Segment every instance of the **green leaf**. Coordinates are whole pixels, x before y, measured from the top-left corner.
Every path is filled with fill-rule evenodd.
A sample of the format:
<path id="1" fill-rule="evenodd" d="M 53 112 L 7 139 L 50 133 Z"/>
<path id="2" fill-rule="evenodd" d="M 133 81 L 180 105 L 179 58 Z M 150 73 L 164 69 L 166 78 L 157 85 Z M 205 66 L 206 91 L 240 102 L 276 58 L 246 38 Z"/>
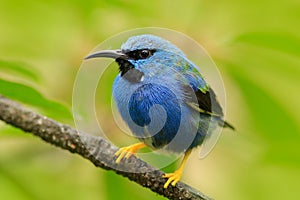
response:
<path id="1" fill-rule="evenodd" d="M 46 112 L 46 114 L 50 117 L 59 118 L 70 119 L 72 115 L 71 115 L 70 111 L 66 107 L 61 104 L 48 100 L 41 95 L 38 91 L 28 86 L 18 83 L 7 81 L 6 80 L 0 79 L 0 94 L 2 94 L 7 97 L 17 100 L 32 106 L 37 107 L 41 109 Z"/>
<path id="2" fill-rule="evenodd" d="M 14 76 L 17 73 L 25 77 L 25 78 L 29 78 L 37 83 L 40 79 L 36 72 L 32 70 L 32 67 L 30 67 L 23 63 L 0 60 L 0 69 L 1 71 L 12 72 Z"/>
<path id="3" fill-rule="evenodd" d="M 237 42 L 241 42 L 247 44 L 257 45 L 263 47 L 269 48 L 287 53 L 298 56 L 300 56 L 300 50 L 299 52 L 300 46 L 300 38 L 295 37 L 295 36 L 282 33 L 247 33 L 239 36 L 233 41 Z"/>
<path id="4" fill-rule="evenodd" d="M 239 69 L 242 68 L 232 64 L 228 64 L 230 73 L 243 93 L 246 103 L 247 101 L 248 108 L 251 113 L 253 124 L 260 132 L 268 141 L 272 141 L 274 143 L 279 143 L 292 141 L 300 138 L 299 131 L 295 119 L 291 117 L 281 105 L 266 91 L 258 84 L 246 73 Z"/>
<path id="5" fill-rule="evenodd" d="M 6 164 L 1 163 L 0 168 L 0 178 L 6 184 L 1 184 L 2 182 L 0 184 L 0 189 L 2 189 L 3 193 L 1 191 L 1 197 L 7 199 L 5 198 L 17 199 L 21 198 L 25 200 L 26 199 L 36 200 L 40 199 L 37 194 L 34 193 L 28 186 L 28 184 L 24 183 L 22 179 L 21 181 L 20 178 L 14 175 L 11 170 L 5 168 L 4 165 Z"/>

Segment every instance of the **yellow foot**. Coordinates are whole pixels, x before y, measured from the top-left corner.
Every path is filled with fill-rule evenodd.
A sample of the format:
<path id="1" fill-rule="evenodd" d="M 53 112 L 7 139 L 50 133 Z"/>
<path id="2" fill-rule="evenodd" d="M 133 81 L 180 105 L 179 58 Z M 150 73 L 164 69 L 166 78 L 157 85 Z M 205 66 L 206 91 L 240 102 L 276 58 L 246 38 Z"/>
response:
<path id="1" fill-rule="evenodd" d="M 175 186 L 180 179 L 181 178 L 184 166 L 188 158 L 191 153 L 191 150 L 190 150 L 186 152 L 182 161 L 179 168 L 173 173 L 168 173 L 164 175 L 163 174 L 163 178 L 168 178 L 167 182 L 164 184 L 164 188 L 167 188 L 171 182 L 172 187 L 173 186 Z"/>
<path id="2" fill-rule="evenodd" d="M 116 157 L 117 155 L 116 163 L 120 163 L 121 159 L 125 157 L 125 159 L 127 159 L 133 155 L 135 155 L 137 151 L 138 150 L 146 146 L 144 143 L 138 143 L 136 144 L 135 144 L 125 147 L 120 148 L 115 154 Z"/>
<path id="3" fill-rule="evenodd" d="M 180 179 L 182 175 L 182 171 L 183 170 L 179 169 L 177 170 L 173 173 L 168 173 L 164 175 L 163 174 L 163 178 L 168 178 L 167 182 L 164 184 L 164 188 L 167 188 L 171 182 L 172 187 L 173 186 L 177 185 L 176 184 Z"/>

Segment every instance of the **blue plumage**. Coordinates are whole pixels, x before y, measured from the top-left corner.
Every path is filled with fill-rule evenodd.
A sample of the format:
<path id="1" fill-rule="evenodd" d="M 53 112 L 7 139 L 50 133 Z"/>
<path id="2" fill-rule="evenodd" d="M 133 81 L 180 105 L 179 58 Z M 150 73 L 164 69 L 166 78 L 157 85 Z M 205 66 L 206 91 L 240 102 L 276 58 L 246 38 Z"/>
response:
<path id="1" fill-rule="evenodd" d="M 206 91 L 207 85 L 192 63 L 186 59 L 185 55 L 175 46 L 167 41 L 152 35 L 142 35 L 129 38 L 127 42 L 122 45 L 122 52 L 130 52 L 142 49 L 154 49 L 155 51 L 152 56 L 146 59 L 138 59 L 132 58 L 128 60 L 135 68 L 144 74 L 143 80 L 138 82 L 133 83 L 119 76 L 114 82 L 113 91 L 113 95 L 120 114 L 129 126 L 135 136 L 145 142 L 148 146 L 156 148 L 162 148 L 166 147 L 170 151 L 178 153 L 183 152 L 202 143 L 206 130 L 198 128 L 200 121 L 200 114 L 185 103 L 188 99 L 185 93 L 184 86 L 191 86 L 194 90 L 200 88 Z M 150 129 L 147 125 L 150 123 L 149 110 L 153 105 L 161 105 L 166 113 L 166 120 L 164 125 L 159 124 L 162 113 L 161 107 L 154 107 L 152 119 L 157 122 Z M 209 123 L 209 116 L 202 119 L 203 123 Z M 169 145 L 176 134 L 177 138 Z M 157 131 L 158 127 L 162 128 Z"/>
<path id="2" fill-rule="evenodd" d="M 143 144 L 133 145 L 120 150 L 116 154 L 119 156 L 116 162 L 119 162 L 127 153 L 128 157 L 144 144 L 152 148 L 163 148 L 176 153 L 185 153 L 189 155 L 191 149 L 199 145 L 201 145 L 206 135 L 213 131 L 218 126 L 233 127 L 223 120 L 223 112 L 214 92 L 205 81 L 194 64 L 186 58 L 185 54 L 173 44 L 168 41 L 156 36 L 150 35 L 141 35 L 131 37 L 121 46 L 121 50 L 111 51 L 112 50 L 96 52 L 87 58 L 102 57 L 110 57 L 115 59 L 119 66 L 120 73 L 114 81 L 113 90 L 113 95 L 118 109 L 122 117 L 132 131 L 133 135 L 143 142 Z M 180 178 L 182 169 L 181 168 L 172 175 L 165 175 L 169 179 L 164 187 L 168 186 L 171 181 L 174 186 Z"/>

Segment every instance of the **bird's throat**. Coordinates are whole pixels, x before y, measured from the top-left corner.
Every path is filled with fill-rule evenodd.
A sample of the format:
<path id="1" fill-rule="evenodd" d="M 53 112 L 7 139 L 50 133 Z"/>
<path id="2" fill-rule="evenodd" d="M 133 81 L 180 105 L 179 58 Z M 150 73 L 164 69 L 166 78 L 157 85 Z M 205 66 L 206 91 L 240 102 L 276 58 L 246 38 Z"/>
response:
<path id="1" fill-rule="evenodd" d="M 142 81 L 144 76 L 144 73 L 139 70 L 135 69 L 132 63 L 131 64 L 128 60 L 120 58 L 117 58 L 116 61 L 118 63 L 121 77 L 124 78 L 130 82 L 137 83 Z"/>

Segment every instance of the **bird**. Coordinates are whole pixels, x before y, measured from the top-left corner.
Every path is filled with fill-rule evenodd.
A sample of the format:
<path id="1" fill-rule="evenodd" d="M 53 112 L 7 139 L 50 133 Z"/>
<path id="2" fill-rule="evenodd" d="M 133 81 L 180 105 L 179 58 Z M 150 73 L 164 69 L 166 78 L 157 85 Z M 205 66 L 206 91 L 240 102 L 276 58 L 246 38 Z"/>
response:
<path id="1" fill-rule="evenodd" d="M 147 146 L 154 150 L 158 149 L 162 149 L 172 153 L 183 154 L 183 158 L 179 167 L 172 173 L 167 173 L 162 176 L 166 179 L 163 187 L 167 189 L 169 185 L 175 186 L 181 178 L 185 164 L 193 149 L 201 145 L 204 141 L 205 137 L 213 133 L 216 127 L 227 127 L 234 130 L 233 126 L 224 120 L 224 114 L 221 106 L 214 91 L 206 81 L 196 65 L 188 59 L 184 52 L 175 45 L 166 39 L 152 34 L 143 34 L 129 37 L 121 46 L 121 48 L 116 50 L 102 50 L 89 54 L 85 59 L 99 58 L 104 57 L 114 59 L 119 69 L 119 73 L 114 80 L 112 94 L 118 110 L 122 118 L 129 127 L 132 133 L 140 142 L 132 145 L 120 148 L 115 154 L 116 158 L 116 164 L 135 155 L 138 150 Z"/>

